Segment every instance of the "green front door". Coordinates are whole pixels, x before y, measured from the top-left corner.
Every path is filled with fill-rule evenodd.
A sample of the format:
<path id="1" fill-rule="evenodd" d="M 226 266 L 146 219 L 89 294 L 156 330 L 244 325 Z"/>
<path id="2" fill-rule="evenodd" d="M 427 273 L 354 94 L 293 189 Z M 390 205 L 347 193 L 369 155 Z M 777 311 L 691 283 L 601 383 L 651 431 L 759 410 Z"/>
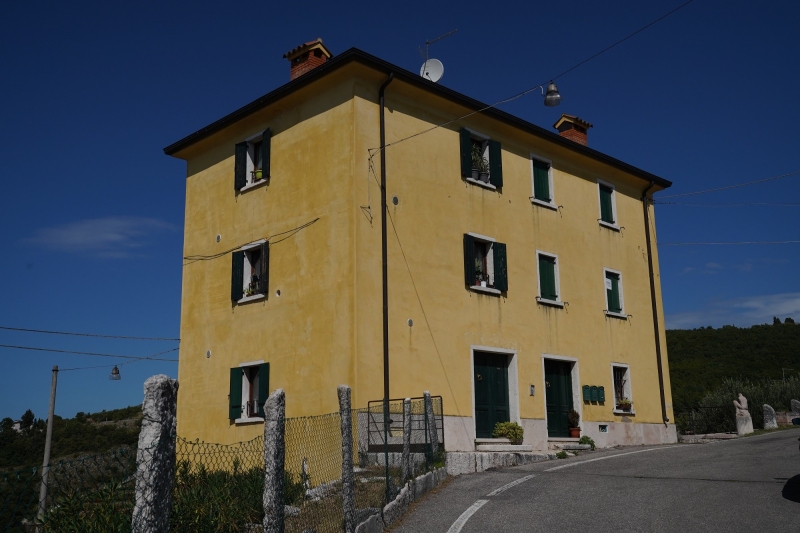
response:
<path id="1" fill-rule="evenodd" d="M 545 359 L 545 379 L 548 437 L 569 437 L 568 420 L 568 414 L 573 408 L 571 373 L 571 363 Z"/>
<path id="2" fill-rule="evenodd" d="M 476 437 L 481 438 L 491 438 L 495 423 L 509 421 L 508 379 L 508 356 L 475 352 L 474 357 L 475 413 L 476 427 Z"/>

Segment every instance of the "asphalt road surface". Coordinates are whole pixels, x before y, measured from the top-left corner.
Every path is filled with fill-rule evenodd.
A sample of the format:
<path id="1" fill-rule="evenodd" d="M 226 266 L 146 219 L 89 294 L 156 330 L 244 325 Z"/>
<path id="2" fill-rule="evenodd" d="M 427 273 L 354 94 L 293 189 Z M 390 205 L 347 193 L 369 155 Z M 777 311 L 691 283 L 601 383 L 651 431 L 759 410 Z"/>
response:
<path id="1" fill-rule="evenodd" d="M 417 504 L 392 531 L 398 533 L 438 533 L 577 532 L 587 533 L 608 532 L 800 532 L 800 430 L 791 429 L 758 436 L 709 444 L 633 447 L 584 453 L 576 457 L 458 477 Z"/>

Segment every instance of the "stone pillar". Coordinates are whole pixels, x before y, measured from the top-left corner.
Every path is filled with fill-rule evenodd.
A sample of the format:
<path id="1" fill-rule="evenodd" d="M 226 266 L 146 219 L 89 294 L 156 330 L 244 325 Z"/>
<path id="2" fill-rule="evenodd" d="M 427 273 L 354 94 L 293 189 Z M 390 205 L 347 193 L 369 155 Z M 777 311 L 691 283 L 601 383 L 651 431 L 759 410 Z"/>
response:
<path id="1" fill-rule="evenodd" d="M 412 477 L 411 458 L 410 452 L 412 423 L 411 412 L 411 401 L 408 397 L 403 400 L 403 443 L 401 467 L 402 471 L 401 483 L 405 484 L 406 481 Z"/>
<path id="2" fill-rule="evenodd" d="M 178 382 L 165 375 L 157 375 L 146 379 L 144 387 L 143 415 L 137 450 L 137 469 L 135 477 L 135 503 L 132 518 L 132 533 L 167 533 L 169 529 L 169 522 L 175 466 L 176 432 L 176 406 Z"/>
<path id="3" fill-rule="evenodd" d="M 800 401 L 796 400 L 797 399 L 792 399 L 791 402 L 791 411 L 794 413 L 800 413 Z"/>
<path id="4" fill-rule="evenodd" d="M 342 483 L 343 505 L 343 524 L 345 533 L 354 533 L 356 525 L 355 521 L 355 501 L 354 480 L 352 416 L 351 409 L 351 389 L 346 385 L 340 385 L 337 390 L 339 403 L 342 438 Z"/>
<path id="5" fill-rule="evenodd" d="M 764 403 L 763 407 L 764 429 L 777 429 L 778 427 L 775 410 L 770 406 Z"/>
<path id="6" fill-rule="evenodd" d="M 276 389 L 268 398 L 264 407 L 265 413 L 264 436 L 264 481 L 263 506 L 265 514 L 263 521 L 263 533 L 284 533 L 284 474 L 285 452 L 285 395 L 283 389 Z"/>
<path id="7" fill-rule="evenodd" d="M 435 458 L 438 453 L 438 438 L 437 434 L 436 421 L 433 410 L 431 395 L 429 391 L 424 391 L 425 416 L 427 421 L 428 433 L 428 438 L 431 445 L 431 452 Z"/>

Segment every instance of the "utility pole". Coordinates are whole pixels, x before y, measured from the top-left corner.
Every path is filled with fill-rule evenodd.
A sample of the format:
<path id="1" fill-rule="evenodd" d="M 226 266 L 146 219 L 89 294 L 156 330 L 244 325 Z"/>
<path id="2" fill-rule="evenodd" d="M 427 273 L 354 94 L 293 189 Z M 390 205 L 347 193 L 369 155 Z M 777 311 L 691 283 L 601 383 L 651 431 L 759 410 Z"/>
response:
<path id="1" fill-rule="evenodd" d="M 47 489 L 51 448 L 52 434 L 54 419 L 54 412 L 56 395 L 57 379 L 59 369 L 57 365 L 52 368 L 52 376 L 51 391 L 49 409 L 49 414 L 47 422 L 46 438 L 42 472 L 42 481 L 40 491 L 39 504 L 39 508 L 37 516 L 37 521 L 41 522 L 44 517 L 46 505 Z"/>

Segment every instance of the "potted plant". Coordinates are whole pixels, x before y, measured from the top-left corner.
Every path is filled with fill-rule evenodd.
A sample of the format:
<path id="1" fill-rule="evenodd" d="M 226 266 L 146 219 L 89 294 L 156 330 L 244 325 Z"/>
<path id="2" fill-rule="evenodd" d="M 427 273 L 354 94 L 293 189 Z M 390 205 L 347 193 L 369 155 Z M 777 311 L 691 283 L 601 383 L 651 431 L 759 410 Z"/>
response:
<path id="1" fill-rule="evenodd" d="M 479 169 L 479 178 L 481 182 L 488 183 L 489 181 L 489 161 L 485 157 L 481 157 Z"/>
<path id="2" fill-rule="evenodd" d="M 493 429 L 492 436 L 495 438 L 506 438 L 510 440 L 511 444 L 517 445 L 522 444 L 524 433 L 523 428 L 518 424 L 514 422 L 498 422 Z"/>
<path id="3" fill-rule="evenodd" d="M 568 415 L 568 422 L 570 438 L 576 438 L 580 437 L 580 430 L 579 426 L 580 416 L 578 412 L 573 409 Z"/>
<path id="4" fill-rule="evenodd" d="M 256 182 L 262 179 L 263 175 L 263 170 L 261 169 L 258 169 L 251 171 L 252 181 Z"/>
<path id="5" fill-rule="evenodd" d="M 484 159 L 482 153 L 482 147 L 480 143 L 474 142 L 473 141 L 471 154 L 472 170 L 472 179 L 476 180 L 480 180 L 480 172 L 482 165 L 482 160 Z"/>
<path id="6" fill-rule="evenodd" d="M 617 409 L 624 411 L 630 411 L 632 407 L 632 401 L 629 399 L 624 397 L 617 401 Z"/>
<path id="7" fill-rule="evenodd" d="M 477 286 L 486 287 L 487 285 L 486 277 L 484 276 L 483 267 L 483 262 L 479 258 L 475 258 L 475 268 L 476 280 L 475 285 Z"/>

